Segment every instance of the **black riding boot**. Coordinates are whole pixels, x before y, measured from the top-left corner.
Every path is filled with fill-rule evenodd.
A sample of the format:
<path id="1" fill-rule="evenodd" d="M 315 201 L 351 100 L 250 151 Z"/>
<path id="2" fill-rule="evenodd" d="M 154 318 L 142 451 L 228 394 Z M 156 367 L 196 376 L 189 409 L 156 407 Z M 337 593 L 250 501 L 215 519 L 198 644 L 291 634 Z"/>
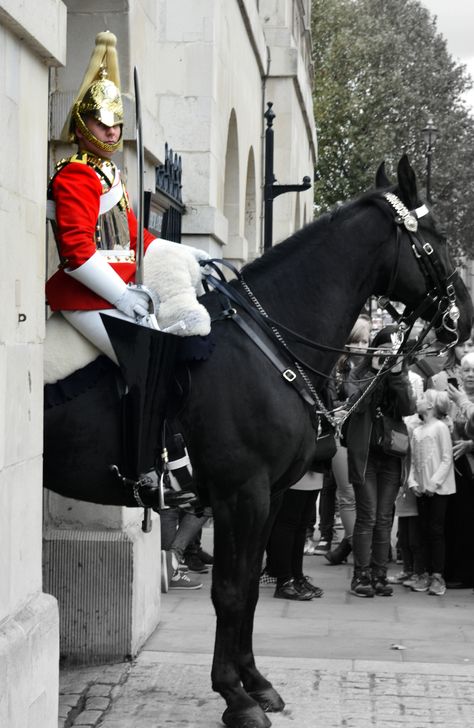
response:
<path id="1" fill-rule="evenodd" d="M 339 565 L 347 561 L 347 556 L 352 552 L 352 545 L 348 538 L 344 538 L 336 548 L 326 553 L 325 557 L 331 565 Z"/>

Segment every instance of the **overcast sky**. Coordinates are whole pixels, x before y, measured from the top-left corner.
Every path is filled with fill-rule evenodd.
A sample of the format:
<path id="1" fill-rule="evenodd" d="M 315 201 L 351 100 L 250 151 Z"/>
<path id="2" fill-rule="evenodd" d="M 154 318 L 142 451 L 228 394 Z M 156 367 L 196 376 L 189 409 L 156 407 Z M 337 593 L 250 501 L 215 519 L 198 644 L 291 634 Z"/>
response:
<path id="1" fill-rule="evenodd" d="M 421 0 L 422 4 L 437 18 L 437 30 L 446 38 L 448 50 L 453 58 L 457 61 L 465 64 L 469 73 L 474 79 L 474 0 Z M 474 88 L 465 96 L 474 111 Z"/>

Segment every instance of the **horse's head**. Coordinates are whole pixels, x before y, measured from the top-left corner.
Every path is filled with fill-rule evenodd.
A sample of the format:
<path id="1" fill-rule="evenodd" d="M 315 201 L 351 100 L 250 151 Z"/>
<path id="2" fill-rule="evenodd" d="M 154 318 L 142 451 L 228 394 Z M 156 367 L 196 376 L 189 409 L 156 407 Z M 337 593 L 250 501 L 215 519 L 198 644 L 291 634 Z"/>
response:
<path id="1" fill-rule="evenodd" d="M 390 263 L 388 296 L 393 300 L 403 302 L 412 318 L 420 318 L 433 323 L 438 339 L 445 343 L 453 343 L 457 336 L 461 342 L 470 337 L 473 314 L 473 308 L 471 298 L 451 259 L 445 237 L 436 224 L 431 212 L 419 197 L 415 174 L 405 154 L 399 162 L 397 171 L 398 185 L 390 186 L 383 163 L 377 172 L 376 183 L 378 190 L 388 190 L 382 193 L 383 205 L 395 219 L 397 232 L 394 255 Z"/>

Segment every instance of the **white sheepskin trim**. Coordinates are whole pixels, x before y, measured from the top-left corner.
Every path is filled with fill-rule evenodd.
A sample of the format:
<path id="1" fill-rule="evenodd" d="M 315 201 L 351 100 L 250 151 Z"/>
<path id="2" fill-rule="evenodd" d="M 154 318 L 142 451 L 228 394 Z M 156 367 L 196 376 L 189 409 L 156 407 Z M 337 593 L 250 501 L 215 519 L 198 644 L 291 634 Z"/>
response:
<path id="1" fill-rule="evenodd" d="M 100 352 L 85 338 L 64 319 L 60 313 L 54 313 L 46 323 L 46 336 L 44 346 L 44 384 L 53 383 L 68 376 L 78 369 L 82 368 L 99 356 Z"/>
<path id="2" fill-rule="evenodd" d="M 157 317 L 160 328 L 165 329 L 182 320 L 186 327 L 176 334 L 186 336 L 197 335 L 204 336 L 210 333 L 210 318 L 206 309 L 197 301 L 196 296 L 201 292 L 201 268 L 195 257 L 184 247 L 172 242 L 161 239 L 157 239 L 149 245 L 144 261 L 144 281 L 147 286 L 157 291 L 160 299 L 160 304 Z"/>

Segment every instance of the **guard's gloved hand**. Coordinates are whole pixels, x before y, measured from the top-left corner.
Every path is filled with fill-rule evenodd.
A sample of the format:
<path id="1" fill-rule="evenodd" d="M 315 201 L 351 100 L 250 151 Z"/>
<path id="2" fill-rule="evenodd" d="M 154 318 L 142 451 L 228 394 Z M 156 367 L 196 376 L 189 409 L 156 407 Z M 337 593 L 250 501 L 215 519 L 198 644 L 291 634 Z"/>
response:
<path id="1" fill-rule="evenodd" d="M 145 291 L 127 286 L 118 299 L 114 302 L 114 306 L 120 311 L 131 318 L 142 318 L 148 315 L 150 299 L 149 295 Z"/>

